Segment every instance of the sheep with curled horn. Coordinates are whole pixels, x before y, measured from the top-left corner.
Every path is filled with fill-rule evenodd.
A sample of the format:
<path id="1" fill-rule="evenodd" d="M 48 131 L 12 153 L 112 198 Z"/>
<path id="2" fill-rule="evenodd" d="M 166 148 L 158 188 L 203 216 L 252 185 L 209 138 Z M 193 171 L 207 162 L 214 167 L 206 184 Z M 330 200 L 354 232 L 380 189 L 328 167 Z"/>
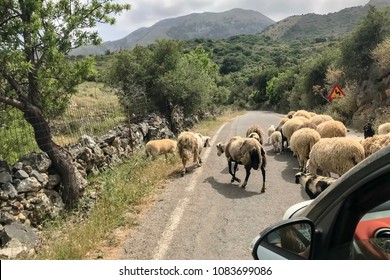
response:
<path id="1" fill-rule="evenodd" d="M 263 178 L 263 182 L 261 192 L 265 192 L 265 182 L 266 174 L 265 170 L 266 164 L 266 159 L 265 152 L 259 141 L 254 138 L 244 138 L 239 136 L 235 136 L 226 142 L 221 144 L 221 142 L 216 145 L 218 151 L 217 154 L 219 156 L 223 153 L 225 153 L 228 163 L 229 172 L 232 177 L 231 182 L 238 181 L 240 184 L 241 180 L 235 176 L 238 164 L 244 165 L 246 171 L 246 175 L 244 181 L 241 186 L 242 188 L 246 187 L 250 174 L 252 168 L 256 170 L 260 169 L 262 173 Z M 232 164 L 234 161 L 234 166 L 232 171 Z"/>

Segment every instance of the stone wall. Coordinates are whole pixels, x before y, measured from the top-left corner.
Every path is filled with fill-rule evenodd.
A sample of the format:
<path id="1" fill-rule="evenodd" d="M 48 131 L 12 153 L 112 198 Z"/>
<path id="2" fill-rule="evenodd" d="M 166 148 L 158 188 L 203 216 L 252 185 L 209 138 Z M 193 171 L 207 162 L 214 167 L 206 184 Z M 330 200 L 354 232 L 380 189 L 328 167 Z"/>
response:
<path id="1" fill-rule="evenodd" d="M 22 258 L 33 251 L 39 239 L 39 232 L 44 221 L 56 219 L 64 208 L 64 204 L 61 198 L 61 178 L 52 167 L 50 159 L 45 153 L 33 153 L 23 157 L 17 162 L 11 166 L 0 158 L 0 259 Z M 116 127 L 107 134 L 98 139 L 83 135 L 76 144 L 64 147 L 72 156 L 79 172 L 78 180 L 82 194 L 88 188 L 87 175 L 91 173 L 97 174 L 121 162 L 123 158 L 129 158 L 135 150 L 140 148 L 148 141 L 152 139 L 171 138 L 176 138 L 167 120 L 154 114 L 136 124 L 124 125 Z M 172 118 L 177 132 L 187 129 L 199 120 L 199 116 L 189 119 L 180 118 L 178 114 Z M 95 196 L 88 194 L 89 203 L 87 208 L 92 207 Z"/>

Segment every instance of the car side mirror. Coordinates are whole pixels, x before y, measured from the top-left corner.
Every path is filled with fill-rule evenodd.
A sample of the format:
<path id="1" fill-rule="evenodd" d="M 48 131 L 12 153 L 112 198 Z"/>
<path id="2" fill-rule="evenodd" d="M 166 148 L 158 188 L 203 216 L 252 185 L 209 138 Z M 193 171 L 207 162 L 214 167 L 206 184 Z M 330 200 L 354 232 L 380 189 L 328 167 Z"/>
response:
<path id="1" fill-rule="evenodd" d="M 254 259 L 259 260 L 292 259 L 309 259 L 311 255 L 311 245 L 313 240 L 314 228 L 314 224 L 309 220 L 305 218 L 299 218 L 295 219 L 285 220 L 284 221 L 266 229 L 256 238 L 252 241 L 252 255 Z"/>

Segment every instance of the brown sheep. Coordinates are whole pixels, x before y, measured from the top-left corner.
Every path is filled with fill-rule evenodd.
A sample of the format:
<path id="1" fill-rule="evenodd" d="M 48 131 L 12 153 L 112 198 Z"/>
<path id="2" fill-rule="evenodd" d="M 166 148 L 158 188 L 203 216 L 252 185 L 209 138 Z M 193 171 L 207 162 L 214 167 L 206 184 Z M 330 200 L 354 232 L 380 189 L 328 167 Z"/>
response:
<path id="1" fill-rule="evenodd" d="M 265 136 L 264 132 L 261 126 L 256 124 L 254 124 L 248 128 L 246 133 L 246 137 L 249 137 L 250 134 L 254 132 L 258 134 L 260 138 L 260 144 L 263 145 Z"/>

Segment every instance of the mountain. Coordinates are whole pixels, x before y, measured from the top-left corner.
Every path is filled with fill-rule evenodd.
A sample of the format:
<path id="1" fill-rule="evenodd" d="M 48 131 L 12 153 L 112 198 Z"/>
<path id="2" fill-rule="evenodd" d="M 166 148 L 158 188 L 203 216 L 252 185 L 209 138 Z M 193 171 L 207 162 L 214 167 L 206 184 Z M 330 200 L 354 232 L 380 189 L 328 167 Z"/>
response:
<path id="1" fill-rule="evenodd" d="M 174 39 L 187 40 L 197 38 L 222 39 L 237 35 L 246 34 L 255 34 L 259 33 L 269 26 L 276 22 L 257 11 L 240 9 L 233 9 L 225 12 L 217 13 L 206 12 L 204 13 L 195 13 L 180 17 L 161 20 L 149 28 L 141 28 L 118 40 L 106 42 L 98 46 L 83 46 L 72 51 L 71 55 L 103 54 L 108 51 L 116 51 L 122 49 L 130 49 L 136 45 L 147 45 L 153 43 L 158 39 Z"/>
<path id="2" fill-rule="evenodd" d="M 312 13 L 298 16 L 298 15 L 289 17 L 274 24 L 265 29 L 261 34 L 269 37 L 273 39 L 281 39 L 288 40 L 292 39 L 315 38 L 340 37 L 350 33 L 359 23 L 362 18 L 367 14 L 370 5 L 376 6 L 379 9 L 390 6 L 390 0 L 372 0 L 364 6 L 358 6 L 344 9 L 334 13 L 330 13 L 325 15 L 321 15 Z"/>

